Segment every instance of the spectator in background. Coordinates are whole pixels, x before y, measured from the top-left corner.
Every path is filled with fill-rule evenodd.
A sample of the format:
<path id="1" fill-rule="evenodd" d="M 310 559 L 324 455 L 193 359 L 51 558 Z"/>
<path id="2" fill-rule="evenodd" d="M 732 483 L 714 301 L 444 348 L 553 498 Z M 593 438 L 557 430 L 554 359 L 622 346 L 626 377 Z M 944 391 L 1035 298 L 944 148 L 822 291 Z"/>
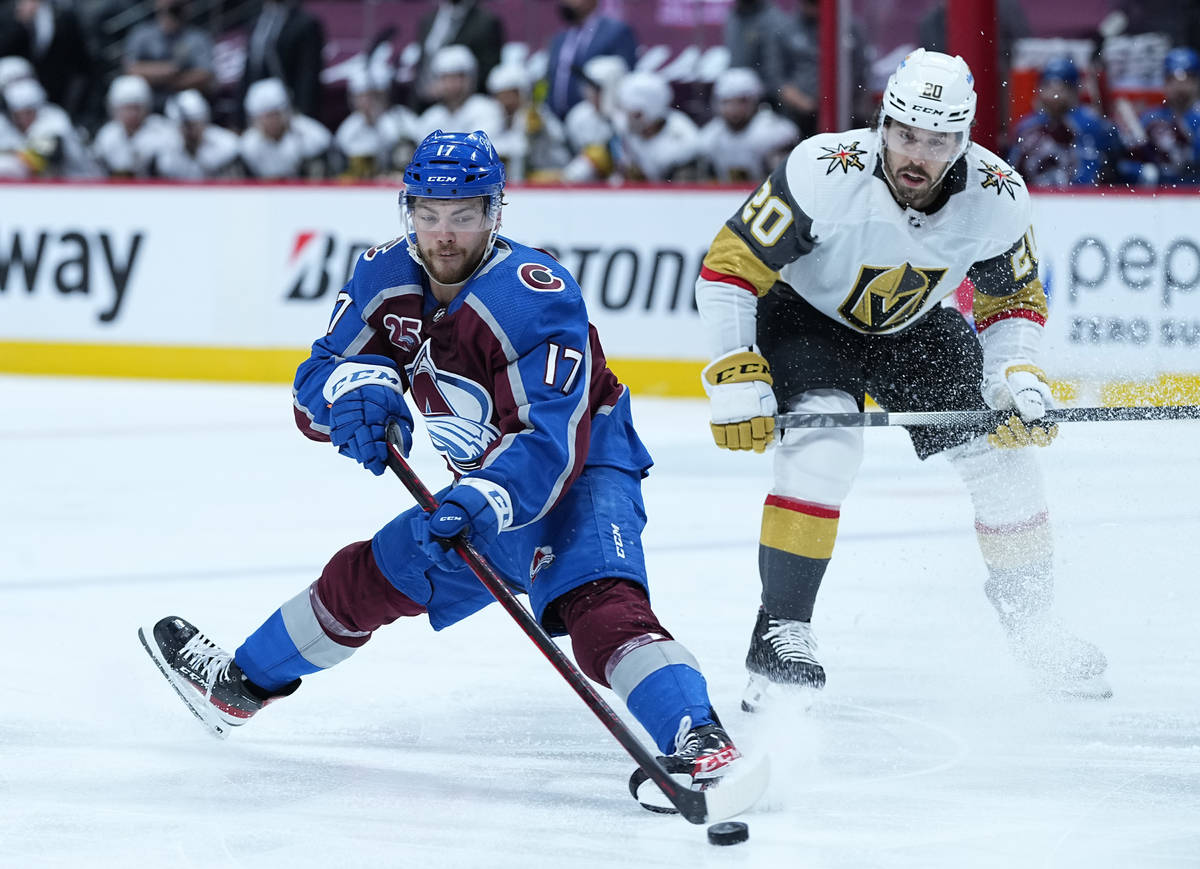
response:
<path id="1" fill-rule="evenodd" d="M 772 0 L 736 0 L 725 22 L 724 43 L 730 54 L 730 67 L 752 69 L 763 83 L 766 98 L 776 107 L 780 106 L 780 90 L 784 82 L 785 68 L 782 50 L 789 34 L 797 28 L 797 21 L 777 7 Z M 815 59 L 816 45 L 810 50 Z"/>
<path id="2" fill-rule="evenodd" d="M 341 124 L 335 134 L 335 141 L 346 162 L 345 175 L 351 178 L 371 178 L 393 172 L 402 172 L 409 160 L 419 139 L 416 135 L 417 118 L 407 106 L 391 106 L 390 93 L 393 76 L 389 67 L 368 62 L 352 69 L 347 86 L 353 111 Z"/>
<path id="3" fill-rule="evenodd" d="M 584 64 L 581 71 L 584 99 L 574 105 L 567 114 L 564 123 L 569 148 L 574 154 L 562 172 L 562 181 L 580 183 L 600 180 L 609 177 L 615 168 L 616 108 L 616 92 L 619 84 L 630 68 L 623 57 L 612 55 L 602 55 L 591 59 Z"/>
<path id="4" fill-rule="evenodd" d="M 72 118 L 82 110 L 87 99 L 93 70 L 92 55 L 84 36 L 80 21 L 74 10 L 68 7 L 57 8 L 48 0 L 15 0 L 10 17 L 0 15 L 0 56 L 20 56 L 30 61 L 35 76 L 44 89 L 49 104 L 61 106 Z"/>
<path id="5" fill-rule="evenodd" d="M 597 0 L 559 0 L 558 9 L 567 26 L 552 37 L 549 48 L 547 66 L 548 106 L 561 119 L 565 119 L 568 111 L 583 98 L 581 71 L 585 63 L 592 58 L 605 55 L 615 55 L 623 58 L 631 70 L 636 58 L 637 41 L 633 31 L 625 22 L 600 15 L 597 11 Z"/>
<path id="6" fill-rule="evenodd" d="M 441 48 L 451 45 L 462 45 L 467 47 L 475 58 L 478 83 L 485 83 L 492 69 L 499 64 L 505 39 L 504 25 L 500 18 L 480 6 L 478 0 L 439 0 L 435 9 L 421 19 L 417 33 L 417 43 L 421 50 L 416 72 L 416 90 L 417 104 L 422 111 L 438 99 L 433 90 L 433 78 L 430 67 L 432 59 Z"/>
<path id="7" fill-rule="evenodd" d="M 454 132 L 483 130 L 491 139 L 503 126 L 502 110 L 494 98 L 476 92 L 477 67 L 474 55 L 463 45 L 450 45 L 440 49 L 431 61 L 432 89 L 436 102 L 423 112 L 418 119 L 415 139 L 419 141 L 435 130 Z"/>
<path id="8" fill-rule="evenodd" d="M 261 12 L 251 25 L 241 91 L 246 96 L 252 84 L 260 80 L 272 78 L 282 81 L 288 92 L 291 107 L 304 116 L 318 117 L 321 110 L 322 89 L 320 75 L 323 64 L 322 55 L 325 43 L 325 33 L 321 21 L 302 9 L 302 0 L 263 0 Z"/>
<path id="9" fill-rule="evenodd" d="M 176 128 L 176 133 L 165 141 L 156 158 L 156 174 L 169 179 L 192 181 L 240 178 L 243 174 L 240 161 L 239 138 L 236 133 L 211 123 L 209 105 L 198 90 L 186 90 L 168 99 L 166 106 L 166 117 Z"/>
<path id="10" fill-rule="evenodd" d="M 294 110 L 283 82 L 275 78 L 258 80 L 250 86 L 245 99 L 245 112 L 251 124 L 241 135 L 240 150 L 243 164 L 252 177 L 271 180 L 294 179 L 318 179 L 330 176 L 332 135 L 319 121 Z"/>
<path id="11" fill-rule="evenodd" d="M 617 88 L 617 128 L 619 136 L 617 170 L 623 179 L 637 181 L 684 181 L 698 179 L 699 131 L 694 122 L 684 113 L 671 107 L 672 95 L 669 84 L 657 73 L 634 71 L 623 78 Z"/>
<path id="12" fill-rule="evenodd" d="M 62 108 L 47 102 L 47 95 L 39 83 L 32 79 L 24 78 L 8 84 L 3 95 L 12 131 L 17 134 L 17 140 L 9 144 L 26 168 L 26 177 L 84 177 L 95 174 L 93 164 L 69 117 Z"/>
<path id="13" fill-rule="evenodd" d="M 92 145 L 92 155 L 104 173 L 113 178 L 143 178 L 152 175 L 157 155 L 174 133 L 169 122 L 159 114 L 152 113 L 152 91 L 145 79 L 132 75 L 122 75 L 113 80 L 108 92 L 107 105 L 111 120 L 100 128 Z"/>
<path id="14" fill-rule="evenodd" d="M 1128 35 L 1151 33 L 1161 33 L 1169 35 L 1177 46 L 1200 46 L 1200 0 L 1113 0 L 1113 15 L 1119 16 L 1117 22 L 1105 22 L 1106 29 Z"/>
<path id="15" fill-rule="evenodd" d="M 530 102 L 531 84 L 525 67 L 517 64 L 501 64 L 493 69 L 488 78 L 487 89 L 502 109 L 502 126 L 490 138 L 505 167 L 506 177 L 511 181 L 534 180 L 549 180 L 558 176 L 570 157 L 562 122 L 543 105 Z"/>
<path id="16" fill-rule="evenodd" d="M 208 91 L 214 80 L 214 49 L 212 40 L 205 31 L 185 24 L 186 0 L 154 0 L 154 19 L 135 28 L 127 38 L 124 55 L 124 69 L 127 74 L 140 76 L 150 84 L 153 93 L 155 110 L 161 110 L 171 95 L 189 89 Z"/>
<path id="17" fill-rule="evenodd" d="M 1031 35 L 1030 25 L 1019 0 L 996 0 L 996 37 L 997 49 L 995 73 L 997 81 L 1006 87 L 1016 41 Z M 917 44 L 931 50 L 950 54 L 947 33 L 947 0 L 936 0 L 918 20 L 918 33 Z"/>
<path id="18" fill-rule="evenodd" d="M 706 176 L 725 183 L 748 183 L 766 177 L 800 140 L 800 131 L 796 124 L 776 113 L 762 102 L 763 86 L 757 75 L 748 68 L 730 68 L 720 74 L 714 82 L 713 105 L 715 117 L 700 130 L 700 153 Z"/>
<path id="19" fill-rule="evenodd" d="M 1121 180 L 1136 180 L 1139 168 L 1131 161 L 1114 125 L 1089 107 L 1079 105 L 1079 70 L 1072 59 L 1065 57 L 1049 61 L 1041 71 L 1039 81 L 1038 110 L 1019 121 L 1013 132 L 1014 144 L 1007 159 L 1029 185 L 1050 187 L 1093 186 Z"/>
<path id="20" fill-rule="evenodd" d="M 1200 184 L 1200 102 L 1200 55 L 1192 48 L 1174 48 L 1164 57 L 1164 102 L 1162 106 L 1144 113 L 1140 119 L 1146 138 L 1147 161 L 1157 173 L 1159 186 L 1190 185 Z"/>
<path id="21" fill-rule="evenodd" d="M 804 137 L 817 132 L 817 114 L 820 100 L 819 71 L 819 24 L 820 0 L 800 0 L 797 9 L 791 19 L 790 26 L 778 32 L 775 37 L 779 43 L 777 53 L 780 59 L 782 78 L 778 86 L 778 104 L 781 111 L 797 123 Z M 870 63 L 868 43 L 858 22 L 852 18 L 846 23 L 849 40 L 848 72 L 851 90 L 850 106 L 851 124 L 867 124 L 873 119 L 877 106 L 869 87 Z"/>

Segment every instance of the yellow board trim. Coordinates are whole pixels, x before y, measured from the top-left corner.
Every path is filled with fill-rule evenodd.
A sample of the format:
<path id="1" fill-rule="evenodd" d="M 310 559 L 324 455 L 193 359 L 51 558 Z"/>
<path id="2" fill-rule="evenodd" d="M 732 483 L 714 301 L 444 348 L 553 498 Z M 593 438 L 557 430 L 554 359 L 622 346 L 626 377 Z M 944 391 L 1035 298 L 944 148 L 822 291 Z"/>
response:
<path id="1" fill-rule="evenodd" d="M 232 382 L 291 383 L 297 366 L 308 356 L 308 348 L 266 348 L 31 342 L 0 341 L 0 373 Z M 1051 382 L 1054 395 L 1061 403 L 1106 406 L 1200 404 L 1200 374 L 1166 374 L 1145 380 L 1086 383 L 1067 380 Z M 669 360 L 635 357 L 609 358 L 610 367 L 635 396 L 704 397 L 700 374 L 709 359 Z"/>
<path id="2" fill-rule="evenodd" d="M 179 346 L 175 345 L 136 345 L 0 342 L 0 372 L 26 374 L 234 382 L 291 383 L 297 367 L 308 355 L 308 349 Z"/>
<path id="3" fill-rule="evenodd" d="M 770 505 L 765 505 L 763 510 L 760 543 L 770 548 L 807 558 L 826 560 L 831 558 L 836 538 L 839 520 L 835 518 L 818 517 L 796 511 Z"/>

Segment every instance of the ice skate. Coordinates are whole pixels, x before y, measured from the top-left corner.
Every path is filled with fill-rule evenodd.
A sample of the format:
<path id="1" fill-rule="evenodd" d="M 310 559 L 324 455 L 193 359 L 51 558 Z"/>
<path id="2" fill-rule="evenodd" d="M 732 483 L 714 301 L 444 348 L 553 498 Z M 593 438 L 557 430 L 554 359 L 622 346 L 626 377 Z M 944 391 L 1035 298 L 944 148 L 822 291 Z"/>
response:
<path id="1" fill-rule="evenodd" d="M 191 711 L 212 734 L 220 738 L 227 737 L 229 727 L 240 726 L 272 700 L 292 694 L 300 684 L 299 678 L 273 694 L 252 685 L 235 662 L 232 655 L 212 642 L 194 626 L 179 617 L 166 617 L 149 629 L 140 628 L 137 635 L 153 661 Z"/>
<path id="2" fill-rule="evenodd" d="M 718 723 L 691 728 L 691 719 L 686 717 L 678 735 L 673 753 L 659 758 L 671 776 L 693 790 L 705 790 L 715 786 L 726 776 L 741 768 L 743 757 L 723 728 Z M 630 792 L 645 809 L 658 813 L 676 813 L 676 809 L 642 769 L 638 767 L 631 776 L 629 783 Z"/>
<path id="3" fill-rule="evenodd" d="M 1107 667 L 1106 657 L 1096 645 L 1071 633 L 1054 613 L 1046 612 L 1018 621 L 1009 621 L 1004 625 L 1015 658 L 1029 669 L 1038 688 L 1050 695 L 1083 699 L 1109 699 L 1113 691 L 1103 675 Z"/>
<path id="4" fill-rule="evenodd" d="M 769 694 L 782 688 L 805 688 L 819 690 L 824 687 L 826 679 L 824 668 L 816 658 L 817 644 L 810 622 L 772 617 L 760 607 L 746 660 L 746 667 L 750 675 L 742 700 L 742 710 L 749 712 L 759 712 L 769 702 Z"/>

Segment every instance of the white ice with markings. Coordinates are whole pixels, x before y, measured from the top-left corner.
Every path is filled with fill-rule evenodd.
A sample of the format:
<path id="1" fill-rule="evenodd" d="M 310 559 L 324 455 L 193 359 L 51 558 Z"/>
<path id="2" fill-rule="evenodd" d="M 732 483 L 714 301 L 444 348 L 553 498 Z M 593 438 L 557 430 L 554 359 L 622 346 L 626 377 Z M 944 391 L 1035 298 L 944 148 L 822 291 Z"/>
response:
<path id="1" fill-rule="evenodd" d="M 497 605 L 440 634 L 419 619 L 397 622 L 333 672 L 319 674 L 221 743 L 198 726 L 142 651 L 136 627 L 170 613 L 185 616 L 231 650 L 279 604 L 310 583 L 340 545 L 366 537 L 411 502 L 398 480 L 372 476 L 293 430 L 288 388 L 0 376 L 0 867 L 247 866 L 615 867 L 1087 867 L 1200 867 L 1200 449 L 1200 422 L 1071 424 L 1042 456 L 1056 531 L 1060 606 L 1070 625 L 1105 648 L 1115 697 L 1104 703 L 1057 703 L 1038 698 L 1010 658 L 985 596 L 968 500 L 945 461 L 917 462 L 902 430 L 868 430 L 866 463 L 844 508 L 838 545 L 814 619 L 830 684 L 808 709 L 799 701 L 754 720 L 738 710 L 744 655 L 759 590 L 755 564 L 760 504 L 770 481 L 770 457 L 721 453 L 710 444 L 702 402 L 636 399 L 635 416 L 658 464 L 644 487 L 651 521 L 645 537 L 656 610 L 704 665 L 715 702 L 737 740 L 774 758 L 768 797 L 748 815 L 750 841 L 725 849 L 707 844 L 703 828 L 641 810 L 625 791 L 631 761 Z M 419 434 L 415 468 L 433 485 L 446 474 Z"/>

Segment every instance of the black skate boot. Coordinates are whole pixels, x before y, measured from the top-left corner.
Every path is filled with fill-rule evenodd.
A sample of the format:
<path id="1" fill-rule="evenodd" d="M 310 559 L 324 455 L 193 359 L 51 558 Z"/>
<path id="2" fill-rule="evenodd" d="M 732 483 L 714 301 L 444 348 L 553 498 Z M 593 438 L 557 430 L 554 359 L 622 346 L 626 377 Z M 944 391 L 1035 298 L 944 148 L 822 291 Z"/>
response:
<path id="1" fill-rule="evenodd" d="M 301 685 L 298 679 L 274 693 L 264 690 L 249 681 L 235 662 L 232 655 L 214 644 L 194 626 L 179 617 L 167 617 L 156 623 L 152 629 L 139 629 L 138 636 L 150 657 L 194 715 L 217 737 L 225 738 L 230 727 L 240 726 L 266 705 L 275 699 L 292 694 Z"/>
<path id="2" fill-rule="evenodd" d="M 823 688 L 826 680 L 825 671 L 816 657 L 817 644 L 809 622 L 773 617 L 760 607 L 746 660 L 746 667 L 750 676 L 742 701 L 742 710 L 749 712 L 759 711 L 766 704 L 768 689 L 773 685 L 795 686 L 819 690 Z"/>
<path id="3" fill-rule="evenodd" d="M 666 770 L 678 781 L 693 790 L 705 790 L 716 785 L 723 777 L 741 767 L 742 756 L 724 729 L 718 723 L 691 728 L 691 718 L 685 718 L 676 740 L 674 753 L 659 758 Z M 630 792 L 645 809 L 657 813 L 674 814 L 677 810 L 643 770 L 639 768 L 634 771 L 629 781 Z"/>

